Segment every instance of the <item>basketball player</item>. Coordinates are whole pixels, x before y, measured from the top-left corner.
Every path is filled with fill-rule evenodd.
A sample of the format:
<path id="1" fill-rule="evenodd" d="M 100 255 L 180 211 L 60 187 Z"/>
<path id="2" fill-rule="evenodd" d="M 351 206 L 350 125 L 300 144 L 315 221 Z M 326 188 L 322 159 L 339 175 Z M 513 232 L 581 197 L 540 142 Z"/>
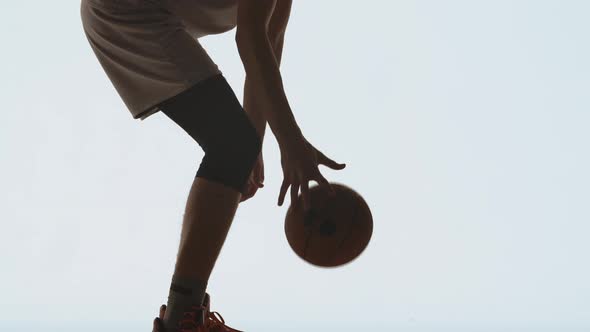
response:
<path id="1" fill-rule="evenodd" d="M 346 166 L 330 159 L 307 141 L 297 124 L 286 97 L 279 69 L 285 32 L 293 0 L 82 0 L 80 9 L 84 33 L 97 59 L 134 119 L 144 120 L 160 110 L 196 141 L 204 152 L 187 200 L 175 269 L 171 279 L 167 305 L 160 306 L 160 316 L 153 320 L 153 331 L 172 332 L 238 331 L 227 326 L 219 313 L 210 311 L 210 297 L 206 290 L 208 280 L 226 237 L 239 203 L 251 198 L 264 185 L 264 169 L 261 149 L 267 121 L 280 147 L 283 181 L 279 191 L 278 206 L 282 205 L 288 189 L 293 203 L 301 190 L 304 206 L 308 206 L 308 181 L 315 181 L 327 190 L 332 189 L 318 169 L 319 163 L 339 171 Z M 246 73 L 243 108 L 222 73 L 197 40 L 201 37 L 227 32 L 236 27 L 235 43 Z"/>

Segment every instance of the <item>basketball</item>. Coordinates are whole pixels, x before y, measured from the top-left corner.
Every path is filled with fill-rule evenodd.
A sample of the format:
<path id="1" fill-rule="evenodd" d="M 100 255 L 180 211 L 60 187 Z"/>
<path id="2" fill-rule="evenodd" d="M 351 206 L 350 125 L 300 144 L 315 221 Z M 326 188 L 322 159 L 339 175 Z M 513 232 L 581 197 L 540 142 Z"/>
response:
<path id="1" fill-rule="evenodd" d="M 288 243 L 294 252 L 305 261 L 313 265 L 321 267 L 337 267 L 349 263 L 359 256 L 367 246 L 372 235 L 373 223 L 371 211 L 362 196 L 349 187 L 338 183 L 330 183 L 336 194 L 331 195 L 328 191 L 318 185 L 309 187 L 310 209 L 305 213 L 303 207 L 303 199 L 301 193 L 296 202 L 291 202 L 285 217 L 285 232 Z"/>

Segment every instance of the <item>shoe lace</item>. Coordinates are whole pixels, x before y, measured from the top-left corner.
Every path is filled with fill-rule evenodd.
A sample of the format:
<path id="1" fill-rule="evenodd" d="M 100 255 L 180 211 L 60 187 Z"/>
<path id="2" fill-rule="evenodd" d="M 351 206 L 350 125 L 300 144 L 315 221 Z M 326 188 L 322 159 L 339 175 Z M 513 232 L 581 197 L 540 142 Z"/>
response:
<path id="1" fill-rule="evenodd" d="M 202 308 L 195 306 L 191 306 L 191 310 L 183 313 L 183 319 L 179 321 L 178 326 L 178 332 L 197 332 L 201 331 L 200 327 L 203 325 L 197 323 L 196 315 Z"/>
<path id="2" fill-rule="evenodd" d="M 222 332 L 223 331 L 232 332 L 236 330 L 230 329 L 227 325 L 226 327 L 225 322 L 223 318 L 220 313 L 216 311 L 211 311 L 213 312 L 209 312 L 209 317 L 208 315 L 209 323 L 208 327 L 213 328 L 220 328 Z"/>

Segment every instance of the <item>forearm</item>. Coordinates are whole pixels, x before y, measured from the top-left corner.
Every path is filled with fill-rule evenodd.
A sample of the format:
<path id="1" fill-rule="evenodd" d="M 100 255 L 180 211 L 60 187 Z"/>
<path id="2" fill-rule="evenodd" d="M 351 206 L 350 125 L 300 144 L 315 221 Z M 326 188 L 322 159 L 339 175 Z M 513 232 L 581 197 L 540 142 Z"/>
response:
<path id="1" fill-rule="evenodd" d="M 248 33 L 237 37 L 238 49 L 246 71 L 248 102 L 244 105 L 250 108 L 251 113 L 256 106 L 260 111 L 261 115 L 268 123 L 280 146 L 289 141 L 288 138 L 296 138 L 302 136 L 289 105 L 285 94 L 279 67 L 280 56 L 277 58 L 273 49 L 273 44 L 268 36 Z M 261 120 L 253 120 L 261 124 Z"/>
<path id="2" fill-rule="evenodd" d="M 265 113 L 263 109 L 265 107 L 269 107 L 267 102 L 257 94 L 256 90 L 251 80 L 247 74 L 245 77 L 243 104 L 245 112 L 247 113 L 258 133 L 262 139 L 264 138 L 267 120 L 264 115 Z M 271 38 L 271 44 L 275 59 L 279 68 L 282 56 L 283 43 L 284 39 L 284 32 L 276 39 Z"/>
<path id="3" fill-rule="evenodd" d="M 264 139 L 265 132 L 266 126 L 267 121 L 261 108 L 263 107 L 260 99 L 256 97 L 256 93 L 254 92 L 251 80 L 246 76 L 244 87 L 243 107 L 248 116 L 252 122 L 262 140 Z"/>

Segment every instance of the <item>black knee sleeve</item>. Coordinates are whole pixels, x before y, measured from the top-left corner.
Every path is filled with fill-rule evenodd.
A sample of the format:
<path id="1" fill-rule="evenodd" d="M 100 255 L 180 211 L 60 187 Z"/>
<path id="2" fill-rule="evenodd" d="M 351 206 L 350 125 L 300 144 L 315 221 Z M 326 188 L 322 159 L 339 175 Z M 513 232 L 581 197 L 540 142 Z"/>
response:
<path id="1" fill-rule="evenodd" d="M 261 139 L 225 78 L 220 74 L 195 84 L 195 85 L 185 91 L 161 104 L 162 111 L 188 133 L 201 147 L 205 154 L 198 170 L 196 176 L 227 185 L 243 193 L 244 188 L 261 148 Z"/>
<path id="2" fill-rule="evenodd" d="M 196 176 L 227 185 L 243 193 L 250 174 L 261 149 L 261 141 L 254 127 L 248 122 L 244 122 L 240 126 L 239 130 L 233 132 L 231 139 L 224 140 L 213 145 L 209 145 L 198 170 Z"/>

